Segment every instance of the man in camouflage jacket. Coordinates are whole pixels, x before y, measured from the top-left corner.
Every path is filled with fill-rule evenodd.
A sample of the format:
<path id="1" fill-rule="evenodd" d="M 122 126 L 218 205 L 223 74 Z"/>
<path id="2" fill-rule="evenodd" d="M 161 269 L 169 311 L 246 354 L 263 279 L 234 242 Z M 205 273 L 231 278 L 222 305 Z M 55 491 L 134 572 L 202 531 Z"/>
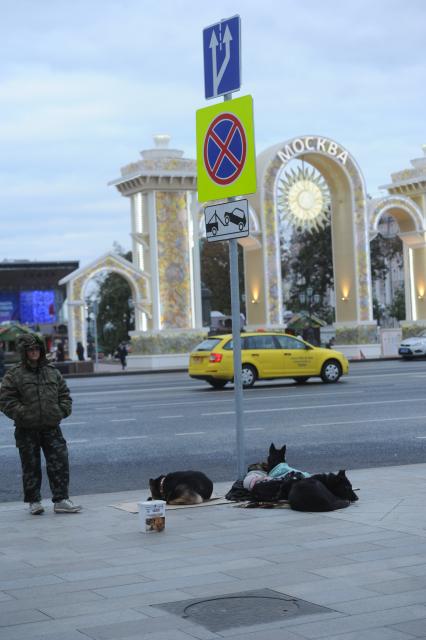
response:
<path id="1" fill-rule="evenodd" d="M 67 445 L 59 425 L 62 419 L 70 415 L 72 408 L 72 401 L 69 390 L 59 370 L 47 361 L 44 343 L 36 334 L 26 334 L 20 337 L 19 346 L 22 361 L 10 369 L 3 378 L 0 391 L 0 410 L 15 423 L 15 438 L 21 461 L 24 492 L 24 501 L 30 503 L 30 513 L 37 516 L 45 511 L 41 503 L 41 484 L 42 480 L 41 455 L 42 449 L 46 462 L 46 467 L 55 513 L 77 513 L 82 507 L 73 504 L 68 495 L 69 479 L 69 466 Z"/>

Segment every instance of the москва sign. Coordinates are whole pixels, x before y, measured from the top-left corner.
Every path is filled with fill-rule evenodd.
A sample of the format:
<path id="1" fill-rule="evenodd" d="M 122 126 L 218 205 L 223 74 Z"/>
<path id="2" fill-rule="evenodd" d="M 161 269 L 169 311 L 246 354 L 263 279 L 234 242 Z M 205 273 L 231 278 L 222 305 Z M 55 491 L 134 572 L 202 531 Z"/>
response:
<path id="1" fill-rule="evenodd" d="M 284 149 L 278 151 L 278 155 L 283 162 L 289 161 L 292 157 L 297 156 L 303 153 L 316 152 L 321 152 L 333 157 L 340 161 L 344 166 L 348 156 L 348 152 L 344 150 L 336 143 L 325 138 L 310 136 L 305 136 L 307 137 L 294 139 L 290 144 L 285 145 Z"/>

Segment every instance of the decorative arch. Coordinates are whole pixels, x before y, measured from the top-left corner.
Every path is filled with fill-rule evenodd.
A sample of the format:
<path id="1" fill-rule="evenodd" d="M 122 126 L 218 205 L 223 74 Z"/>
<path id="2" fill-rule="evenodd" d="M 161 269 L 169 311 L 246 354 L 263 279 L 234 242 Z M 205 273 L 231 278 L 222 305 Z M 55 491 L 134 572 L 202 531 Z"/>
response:
<path id="1" fill-rule="evenodd" d="M 332 213 L 333 258 L 336 299 L 336 324 L 365 325 L 363 338 L 372 341 L 373 336 L 365 335 L 374 332 L 371 295 L 367 200 L 364 178 L 356 161 L 344 147 L 331 139 L 307 134 L 270 147 L 258 157 L 258 192 L 252 199 L 252 205 L 258 211 L 262 224 L 262 246 L 256 257 L 252 251 L 252 265 L 247 271 L 252 300 L 259 303 L 251 306 L 248 311 L 249 324 L 264 322 L 271 325 L 282 324 L 283 303 L 282 298 L 280 249 L 279 242 L 277 204 L 277 181 L 282 169 L 292 159 L 303 159 L 319 170 L 327 182 L 331 193 Z"/>
<path id="2" fill-rule="evenodd" d="M 404 284 L 406 315 L 406 321 L 417 321 L 426 315 L 426 303 L 425 299 L 426 289 L 426 254 L 425 250 L 426 240 L 426 230 L 424 217 L 420 208 L 411 198 L 404 196 L 391 195 L 370 201 L 370 239 L 373 239 L 378 232 L 378 226 L 382 216 L 386 213 L 390 215 L 397 221 L 400 230 L 399 235 L 403 243 Z"/>
<path id="3" fill-rule="evenodd" d="M 135 331 L 141 331 L 146 329 L 146 318 L 151 318 L 150 284 L 148 275 L 138 269 L 131 263 L 117 254 L 108 252 L 87 266 L 78 269 L 61 280 L 59 284 L 66 284 L 67 290 L 68 318 L 69 353 L 72 358 L 75 354 L 77 342 L 81 342 L 87 351 L 87 337 L 85 329 L 85 292 L 89 281 L 99 273 L 104 271 L 117 273 L 127 281 L 131 290 L 135 311 Z"/>
<path id="4" fill-rule="evenodd" d="M 370 213 L 370 235 L 375 236 L 378 232 L 378 227 L 381 217 L 386 213 L 392 216 L 399 224 L 401 235 L 407 233 L 421 233 L 425 231 L 423 214 L 419 206 L 410 198 L 403 196 L 386 196 L 382 198 L 371 200 L 369 205 Z"/>

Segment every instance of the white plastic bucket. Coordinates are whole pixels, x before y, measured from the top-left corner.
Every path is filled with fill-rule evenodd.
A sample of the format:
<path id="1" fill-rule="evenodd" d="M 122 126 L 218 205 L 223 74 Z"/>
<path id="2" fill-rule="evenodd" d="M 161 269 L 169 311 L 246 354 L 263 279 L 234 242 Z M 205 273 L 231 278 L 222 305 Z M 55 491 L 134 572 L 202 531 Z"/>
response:
<path id="1" fill-rule="evenodd" d="M 146 533 L 157 532 L 165 531 L 166 502 L 162 500 L 151 500 L 153 501 L 138 502 L 139 512 L 139 519 L 141 531 Z"/>

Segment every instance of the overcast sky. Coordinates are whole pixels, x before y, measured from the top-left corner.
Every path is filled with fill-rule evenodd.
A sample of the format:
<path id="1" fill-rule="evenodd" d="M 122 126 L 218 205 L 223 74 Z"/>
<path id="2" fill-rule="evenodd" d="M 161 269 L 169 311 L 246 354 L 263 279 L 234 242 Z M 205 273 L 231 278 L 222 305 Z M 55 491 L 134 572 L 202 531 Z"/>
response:
<path id="1" fill-rule="evenodd" d="M 242 91 L 238 95 L 252 94 L 254 101 L 256 152 L 298 135 L 315 134 L 331 137 L 350 151 L 362 169 L 370 195 L 379 195 L 378 187 L 390 181 L 390 173 L 408 167 L 411 159 L 422 155 L 421 145 L 426 143 L 426 94 L 425 71 L 426 49 L 426 2 L 422 0 L 355 0 L 351 3 L 338 0 L 246 0 L 205 2 L 200 0 L 21 0 L 1 1 L 0 46 L 0 210 L 1 220 L 0 259 L 77 259 L 82 266 L 111 249 L 114 241 L 130 249 L 130 203 L 106 183 L 119 176 L 120 167 L 139 158 L 140 150 L 153 147 L 152 136 L 158 132 L 172 135 L 171 147 L 183 149 L 186 155 L 195 159 L 195 110 L 212 103 L 204 100 L 202 45 L 202 28 L 238 13 L 242 23 Z"/>

